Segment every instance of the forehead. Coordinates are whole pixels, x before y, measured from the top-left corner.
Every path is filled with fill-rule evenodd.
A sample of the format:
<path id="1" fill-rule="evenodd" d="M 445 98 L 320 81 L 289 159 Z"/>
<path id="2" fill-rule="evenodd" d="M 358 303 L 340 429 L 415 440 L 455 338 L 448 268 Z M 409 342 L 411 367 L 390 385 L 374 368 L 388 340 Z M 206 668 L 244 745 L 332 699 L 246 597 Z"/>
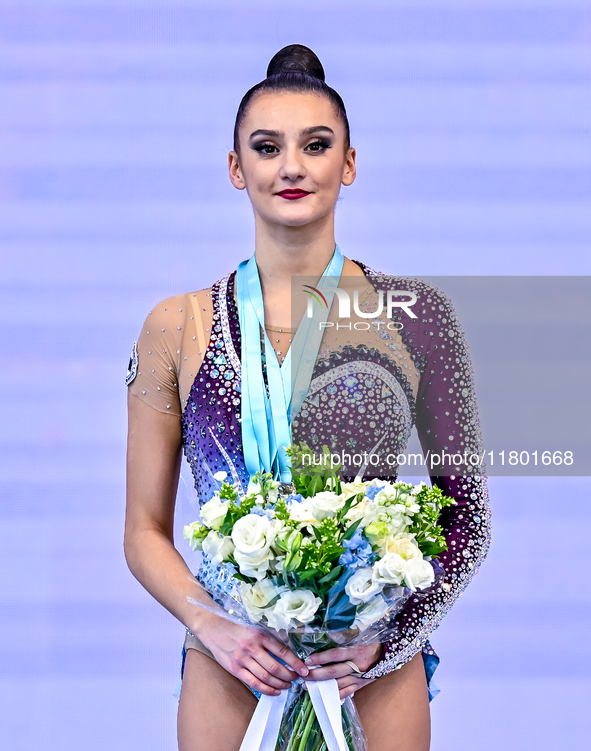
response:
<path id="1" fill-rule="evenodd" d="M 320 93 L 280 91 L 282 92 L 263 92 L 256 95 L 250 103 L 243 121 L 241 130 L 247 138 L 252 131 L 260 129 L 274 130 L 292 134 L 314 126 L 325 125 L 330 127 L 337 133 L 341 132 L 344 136 L 344 127 L 333 105 L 327 97 Z"/>

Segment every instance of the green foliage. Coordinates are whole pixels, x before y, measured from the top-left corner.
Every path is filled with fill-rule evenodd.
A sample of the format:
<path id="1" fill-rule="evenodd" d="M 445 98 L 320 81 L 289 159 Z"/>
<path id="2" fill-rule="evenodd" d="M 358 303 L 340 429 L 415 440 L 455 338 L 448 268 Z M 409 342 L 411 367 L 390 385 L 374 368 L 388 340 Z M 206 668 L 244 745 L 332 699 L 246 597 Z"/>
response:
<path id="1" fill-rule="evenodd" d="M 320 597 L 324 598 L 334 580 L 339 574 L 342 567 L 335 564 L 345 549 L 340 543 L 342 536 L 341 526 L 336 519 L 329 518 L 322 521 L 317 527 L 313 527 L 314 534 L 316 539 L 304 541 L 301 547 L 301 563 L 297 573 L 301 582 L 306 582 L 309 588 L 313 589 Z"/>
<path id="2" fill-rule="evenodd" d="M 331 463 L 331 453 L 327 446 L 323 446 L 322 452 L 317 462 L 311 448 L 305 442 L 288 447 L 287 452 L 290 458 L 293 481 L 296 492 L 305 497 L 310 497 L 325 490 L 332 490 L 338 494 L 342 493 L 340 480 L 338 473 L 341 468 L 340 464 L 333 467 Z"/>
<path id="3" fill-rule="evenodd" d="M 230 502 L 223 523 L 220 528 L 221 535 L 230 535 L 236 521 L 244 516 L 248 515 L 256 502 L 255 496 L 246 496 L 239 505 L 235 500 Z"/>
<path id="4" fill-rule="evenodd" d="M 283 521 L 289 526 L 293 527 L 298 526 L 298 523 L 291 519 L 287 505 L 284 499 L 280 498 L 277 502 L 274 507 L 275 511 L 275 518 Z"/>
<path id="5" fill-rule="evenodd" d="M 234 501 L 237 500 L 237 492 L 233 484 L 228 483 L 223 481 L 219 492 L 219 496 L 221 500 L 230 500 Z"/>
<path id="6" fill-rule="evenodd" d="M 420 508 L 420 512 L 414 515 L 412 525 L 408 531 L 415 534 L 417 544 L 424 555 L 435 556 L 448 548 L 443 531 L 443 527 L 437 523 L 442 509 L 456 504 L 455 499 L 444 495 L 440 488 L 436 486 L 432 487 L 425 485 L 413 498 Z"/>

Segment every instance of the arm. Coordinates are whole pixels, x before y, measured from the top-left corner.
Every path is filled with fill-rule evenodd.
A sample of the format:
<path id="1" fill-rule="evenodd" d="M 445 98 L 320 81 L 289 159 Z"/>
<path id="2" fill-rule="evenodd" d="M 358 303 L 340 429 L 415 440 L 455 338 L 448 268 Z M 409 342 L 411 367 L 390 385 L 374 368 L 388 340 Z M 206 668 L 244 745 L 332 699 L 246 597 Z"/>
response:
<path id="1" fill-rule="evenodd" d="M 203 601 L 210 598 L 198 584 L 183 559 L 174 546 L 173 537 L 173 519 L 181 456 L 181 433 L 180 420 L 173 415 L 165 414 L 149 406 L 130 392 L 128 396 L 129 424 L 127 462 L 127 499 L 125 523 L 124 550 L 128 565 L 132 573 L 151 595 L 180 621 L 196 633 L 209 614 L 188 602 L 187 596 Z"/>
<path id="2" fill-rule="evenodd" d="M 475 394 L 473 373 L 469 351 L 451 302 L 441 291 L 424 283 L 418 283 L 422 313 L 414 330 L 409 332 L 407 346 L 412 349 L 421 365 L 422 374 L 417 399 L 417 429 L 425 456 L 461 453 L 482 453 L 482 443 Z M 385 643 L 383 659 L 364 675 L 369 678 L 377 677 L 400 667 L 411 659 L 421 648 L 474 576 L 487 554 L 490 542 L 490 516 L 486 478 L 483 467 L 473 468 L 458 464 L 450 467 L 446 460 L 445 469 L 434 467 L 430 472 L 432 484 L 439 486 L 445 494 L 455 497 L 457 505 L 443 509 L 441 521 L 449 548 L 438 557 L 446 573 L 443 582 L 425 597 L 412 597 L 397 617 L 399 633 L 393 641 Z"/>

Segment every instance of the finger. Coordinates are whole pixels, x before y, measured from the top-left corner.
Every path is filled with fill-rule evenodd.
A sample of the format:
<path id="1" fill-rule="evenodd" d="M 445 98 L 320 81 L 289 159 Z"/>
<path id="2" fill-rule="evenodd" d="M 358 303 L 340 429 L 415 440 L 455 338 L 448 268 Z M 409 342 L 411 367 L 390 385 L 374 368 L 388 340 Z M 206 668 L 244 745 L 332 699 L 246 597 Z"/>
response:
<path id="1" fill-rule="evenodd" d="M 346 663 L 339 662 L 312 669 L 306 679 L 308 681 L 320 681 L 340 678 L 351 674 L 352 670 L 351 666 Z"/>
<path id="2" fill-rule="evenodd" d="M 255 658 L 249 657 L 244 660 L 243 665 L 248 670 L 261 681 L 268 686 L 279 689 L 289 688 L 291 685 L 291 680 L 285 681 L 275 676 L 258 662 Z"/>
<path id="3" fill-rule="evenodd" d="M 309 672 L 309 668 L 286 646 L 269 636 L 264 638 L 262 641 L 262 645 L 271 652 L 274 656 L 279 658 L 289 666 L 295 670 L 300 676 L 307 676 Z"/>
<path id="4" fill-rule="evenodd" d="M 344 662 L 345 660 L 352 659 L 356 653 L 355 647 L 337 647 L 315 653 L 306 658 L 306 664 L 310 666 L 313 665 L 323 665 L 330 662 Z"/>
<path id="5" fill-rule="evenodd" d="M 297 674 L 293 671 L 280 663 L 269 653 L 262 649 L 261 650 L 251 655 L 250 658 L 254 659 L 261 667 L 261 669 L 265 670 L 272 675 L 278 680 L 285 683 L 291 684 L 291 682 L 297 678 Z"/>
<path id="6" fill-rule="evenodd" d="M 358 689 L 357 684 L 351 684 L 346 687 L 339 690 L 339 696 L 341 700 L 345 699 L 349 696 L 353 696 Z"/>
<path id="7" fill-rule="evenodd" d="M 357 687 L 361 687 L 361 683 L 363 679 L 358 678 L 352 675 L 348 675 L 337 679 L 337 684 L 340 690 L 346 688 L 351 685 L 355 685 Z"/>
<path id="8" fill-rule="evenodd" d="M 249 670 L 245 668 L 240 668 L 235 674 L 239 679 L 262 694 L 273 696 L 277 696 L 281 693 L 280 689 L 267 685 Z"/>

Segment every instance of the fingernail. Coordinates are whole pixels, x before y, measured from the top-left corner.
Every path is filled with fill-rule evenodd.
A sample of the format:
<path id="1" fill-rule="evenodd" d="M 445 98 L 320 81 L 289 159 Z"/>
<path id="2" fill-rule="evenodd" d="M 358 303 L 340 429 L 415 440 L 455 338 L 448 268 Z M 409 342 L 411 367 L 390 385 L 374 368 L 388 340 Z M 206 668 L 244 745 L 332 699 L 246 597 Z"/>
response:
<path id="1" fill-rule="evenodd" d="M 306 663 L 310 663 L 312 659 L 311 656 L 309 656 L 305 658 L 304 662 Z"/>
<path id="2" fill-rule="evenodd" d="M 281 693 L 281 691 L 277 690 L 275 690 L 274 693 L 274 695 L 279 696 Z"/>
<path id="3" fill-rule="evenodd" d="M 308 668 L 306 667 L 305 667 L 301 670 L 300 671 L 300 675 L 305 676 L 307 676 L 309 673 L 310 672 Z"/>

